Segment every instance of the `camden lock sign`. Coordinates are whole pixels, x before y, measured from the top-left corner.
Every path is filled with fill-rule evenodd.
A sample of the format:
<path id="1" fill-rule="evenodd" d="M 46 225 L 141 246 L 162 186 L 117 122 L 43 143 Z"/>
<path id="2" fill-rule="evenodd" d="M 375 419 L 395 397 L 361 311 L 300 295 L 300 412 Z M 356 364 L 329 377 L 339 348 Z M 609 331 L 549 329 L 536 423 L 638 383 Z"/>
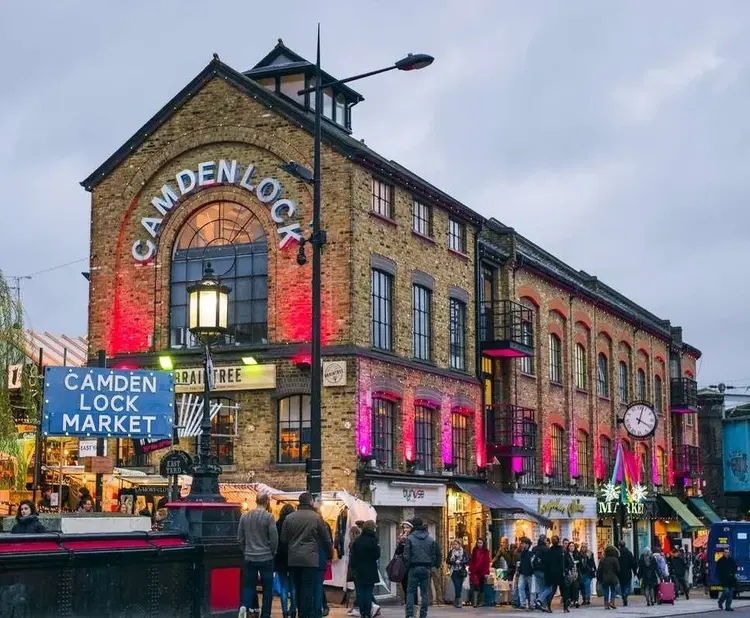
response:
<path id="1" fill-rule="evenodd" d="M 146 216 L 141 218 L 141 224 L 148 236 L 137 240 L 133 243 L 131 252 L 134 259 L 139 262 L 147 262 L 156 254 L 156 242 L 159 236 L 163 220 L 184 195 L 193 193 L 203 188 L 221 184 L 237 185 L 256 195 L 257 199 L 270 208 L 271 218 L 278 225 L 277 230 L 280 237 L 279 247 L 283 249 L 294 240 L 301 241 L 301 229 L 299 224 L 291 221 L 298 207 L 294 201 L 283 198 L 282 184 L 275 178 L 265 177 L 255 182 L 256 166 L 249 164 L 243 167 L 235 160 L 217 160 L 198 163 L 197 170 L 183 169 L 175 174 L 173 183 L 165 183 L 160 190 L 160 194 L 152 198 L 151 205 L 159 216 Z"/>

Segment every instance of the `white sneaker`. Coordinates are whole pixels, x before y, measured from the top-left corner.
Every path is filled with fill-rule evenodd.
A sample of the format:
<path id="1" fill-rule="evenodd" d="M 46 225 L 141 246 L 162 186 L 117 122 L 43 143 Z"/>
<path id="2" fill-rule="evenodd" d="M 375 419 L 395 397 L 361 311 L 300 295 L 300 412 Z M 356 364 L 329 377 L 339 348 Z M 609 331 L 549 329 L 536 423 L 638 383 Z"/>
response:
<path id="1" fill-rule="evenodd" d="M 356 618 L 360 618 L 360 613 L 358 608 L 355 607 L 350 610 L 349 609 L 348 616 L 350 616 Z"/>
<path id="2" fill-rule="evenodd" d="M 380 615 L 381 611 L 381 607 L 373 602 L 372 607 L 372 618 L 375 618 Z"/>
<path id="3" fill-rule="evenodd" d="M 247 609 L 245 606 L 241 606 L 239 609 L 238 618 L 247 618 Z"/>

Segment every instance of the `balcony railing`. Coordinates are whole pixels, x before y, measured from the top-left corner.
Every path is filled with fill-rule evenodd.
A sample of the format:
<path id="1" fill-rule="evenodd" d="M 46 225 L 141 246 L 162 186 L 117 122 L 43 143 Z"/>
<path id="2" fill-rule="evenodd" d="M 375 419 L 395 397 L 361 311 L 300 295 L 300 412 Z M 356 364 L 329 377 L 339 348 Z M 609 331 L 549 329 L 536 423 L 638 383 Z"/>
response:
<path id="1" fill-rule="evenodd" d="M 699 447 L 690 445 L 675 446 L 674 455 L 674 473 L 677 478 L 688 477 L 694 477 L 702 475 L 702 465 L 700 459 L 700 454 Z"/>
<path id="2" fill-rule="evenodd" d="M 513 458 L 514 472 L 521 473 L 523 469 L 522 458 L 534 458 L 536 454 L 536 447 L 537 427 L 534 410 L 510 404 L 495 404 L 487 407 L 487 441 L 488 459 L 508 457 Z"/>
<path id="3" fill-rule="evenodd" d="M 521 357 L 532 356 L 534 352 L 533 311 L 516 302 L 507 300 L 480 303 L 480 330 L 479 334 L 483 355 L 499 357 Z"/>
<path id="4" fill-rule="evenodd" d="M 670 397 L 670 408 L 673 413 L 697 413 L 698 409 L 697 382 L 691 378 L 675 378 L 671 380 Z"/>

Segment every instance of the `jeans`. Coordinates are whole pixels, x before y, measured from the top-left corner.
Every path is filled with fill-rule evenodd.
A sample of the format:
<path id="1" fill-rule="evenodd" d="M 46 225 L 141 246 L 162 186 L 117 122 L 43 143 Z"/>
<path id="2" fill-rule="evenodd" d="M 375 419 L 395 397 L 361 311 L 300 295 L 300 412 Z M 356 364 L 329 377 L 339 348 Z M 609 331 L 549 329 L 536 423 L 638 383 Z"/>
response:
<path id="1" fill-rule="evenodd" d="M 327 600 L 324 588 L 325 574 L 325 570 L 317 570 L 317 583 L 315 589 L 315 614 L 316 618 L 321 618 L 323 610 L 328 608 Z"/>
<path id="2" fill-rule="evenodd" d="M 319 570 L 315 567 L 297 567 L 289 569 L 293 576 L 294 584 L 296 588 L 298 606 L 299 618 L 315 618 L 317 614 L 316 605 L 316 590 L 318 586 L 319 576 Z"/>
<path id="3" fill-rule="evenodd" d="M 518 584 L 519 602 L 522 607 L 526 607 L 528 602 L 530 601 L 532 580 L 533 576 L 520 574 L 518 576 Z"/>
<path id="4" fill-rule="evenodd" d="M 431 574 L 430 567 L 424 566 L 417 566 L 409 569 L 408 576 L 408 586 L 406 598 L 406 618 L 414 618 L 414 608 L 417 589 L 418 587 L 421 595 L 420 604 L 420 618 L 426 618 L 428 611 L 428 588 Z"/>
<path id="5" fill-rule="evenodd" d="M 455 590 L 455 601 L 454 603 L 456 607 L 460 607 L 461 604 L 463 585 L 466 575 L 463 573 L 456 571 L 452 571 L 451 575 L 451 579 Z"/>
<path id="6" fill-rule="evenodd" d="M 681 590 L 685 595 L 687 599 L 689 595 L 689 588 L 686 575 L 680 576 L 675 576 L 676 590 L 678 594 Z"/>
<path id="7" fill-rule="evenodd" d="M 545 587 L 544 574 L 542 571 L 534 571 L 533 579 L 534 577 L 536 591 L 534 601 L 536 602 L 541 600 L 542 593 Z"/>
<path id="8" fill-rule="evenodd" d="M 719 597 L 718 601 L 720 608 L 723 604 L 726 610 L 732 609 L 731 608 L 733 597 L 733 588 L 724 587 Z"/>
<path id="9" fill-rule="evenodd" d="M 287 571 L 277 573 L 279 579 L 280 595 L 280 601 L 282 614 L 285 618 L 289 614 L 296 614 L 297 609 L 296 598 L 296 588 L 293 580 Z"/>
<path id="10" fill-rule="evenodd" d="M 582 579 L 583 598 L 584 602 L 590 602 L 591 597 L 592 583 L 593 578 L 590 576 L 583 576 Z"/>
<path id="11" fill-rule="evenodd" d="M 627 603 L 628 598 L 632 591 L 632 580 L 624 580 L 626 581 L 620 580 L 620 596 L 622 597 L 623 603 Z"/>
<path id="12" fill-rule="evenodd" d="M 602 584 L 603 589 L 604 603 L 606 604 L 613 603 L 616 596 L 616 586 L 608 584 Z"/>
<path id="13" fill-rule="evenodd" d="M 655 587 L 647 584 L 643 581 L 642 588 L 642 592 L 646 598 L 647 604 L 655 604 Z"/>
<path id="14" fill-rule="evenodd" d="M 242 586 L 241 595 L 241 605 L 247 608 L 257 609 L 257 601 L 256 588 L 259 575 L 262 583 L 262 603 L 261 618 L 270 618 L 273 598 L 273 560 L 261 562 L 246 561 L 244 563 L 243 576 L 244 582 Z"/>
<path id="15" fill-rule="evenodd" d="M 371 618 L 372 614 L 372 608 L 374 593 L 374 584 L 355 584 L 358 606 L 361 618 Z"/>

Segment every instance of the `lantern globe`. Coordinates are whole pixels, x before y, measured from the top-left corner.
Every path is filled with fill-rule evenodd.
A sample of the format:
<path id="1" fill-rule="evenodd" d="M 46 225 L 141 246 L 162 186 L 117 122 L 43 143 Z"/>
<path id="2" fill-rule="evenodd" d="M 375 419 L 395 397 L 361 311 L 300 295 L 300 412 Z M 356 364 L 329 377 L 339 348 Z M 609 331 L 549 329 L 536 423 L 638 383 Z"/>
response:
<path id="1" fill-rule="evenodd" d="M 222 284 L 212 269 L 211 264 L 207 263 L 202 280 L 188 287 L 188 330 L 204 344 L 211 344 L 227 333 L 228 327 L 228 299 L 231 288 Z"/>

